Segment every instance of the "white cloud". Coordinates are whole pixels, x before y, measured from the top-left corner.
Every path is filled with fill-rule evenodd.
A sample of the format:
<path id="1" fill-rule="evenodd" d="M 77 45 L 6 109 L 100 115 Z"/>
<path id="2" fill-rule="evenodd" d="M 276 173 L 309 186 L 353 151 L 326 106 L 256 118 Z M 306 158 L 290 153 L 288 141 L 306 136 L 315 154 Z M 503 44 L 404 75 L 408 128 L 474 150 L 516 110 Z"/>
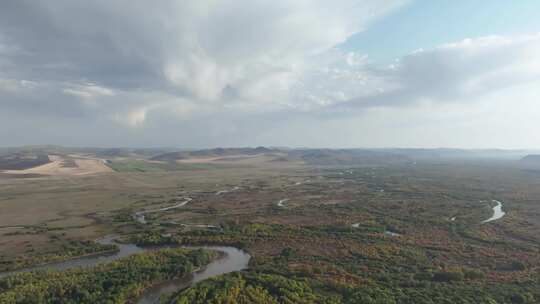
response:
<path id="1" fill-rule="evenodd" d="M 127 113 L 123 114 L 117 114 L 113 115 L 113 119 L 117 122 L 121 124 L 124 124 L 131 127 L 138 127 L 142 125 L 146 120 L 148 109 L 143 107 L 143 108 L 136 109 L 132 110 Z"/>
<path id="2" fill-rule="evenodd" d="M 2 91 L 14 93 L 19 91 L 22 90 L 29 90 L 33 89 L 39 85 L 36 82 L 27 80 L 7 79 L 0 78 L 0 92 Z"/>
<path id="3" fill-rule="evenodd" d="M 279 124 L 288 127 L 281 119 L 300 120 L 305 123 L 296 130 L 309 129 L 316 133 L 325 125 L 323 120 L 332 120 L 367 119 L 364 114 L 385 107 L 388 117 L 399 117 L 398 111 L 409 115 L 412 108 L 433 104 L 432 111 L 447 104 L 456 104 L 464 110 L 470 109 L 476 100 L 484 100 L 488 95 L 537 82 L 540 78 L 540 34 L 502 37 L 494 36 L 464 40 L 414 52 L 401 58 L 389 66 L 379 66 L 364 54 L 341 51 L 339 44 L 407 1 L 349 0 L 334 2 L 323 0 L 226 0 L 194 1 L 166 0 L 150 4 L 146 1 L 100 0 L 90 2 L 70 1 L 21 0 L 0 5 L 0 108 L 13 119 L 41 118 L 83 125 L 90 121 L 102 123 L 105 134 L 112 128 L 136 128 L 137 132 L 148 132 L 148 138 L 158 138 L 163 130 L 178 129 L 178 137 L 195 142 L 207 136 L 219 141 L 257 138 L 258 134 L 269 132 Z M 303 139 L 302 132 L 289 133 Z M 411 115 L 421 120 L 427 116 Z"/>
<path id="4" fill-rule="evenodd" d="M 454 43 L 448 43 L 432 49 L 416 51 L 400 59 L 394 64 L 387 68 L 379 69 L 376 73 L 384 80 L 379 84 L 384 91 L 381 94 L 353 99 L 354 103 L 359 107 L 383 105 L 397 105 L 426 100 L 434 102 L 457 102 L 473 100 L 484 94 L 518 85 L 540 80 L 540 34 L 507 37 L 499 36 L 482 37 L 475 39 L 467 39 Z"/>
<path id="5" fill-rule="evenodd" d="M 57 2 L 21 0 L 0 10 L 0 28 L 4 27 L 7 31 L 0 30 L 0 36 L 5 36 L 18 51 L 6 56 L 11 63 L 6 72 L 16 77 L 45 78 L 46 81 L 76 83 L 86 79 L 98 83 L 112 91 L 101 91 L 99 86 L 63 87 L 63 93 L 85 99 L 94 99 L 101 96 L 110 96 L 113 90 L 160 90 L 191 99 L 198 103 L 214 104 L 216 108 L 235 106 L 260 109 L 261 105 L 269 109 L 292 104 L 293 88 L 313 67 L 312 58 L 326 52 L 352 35 L 364 29 L 369 22 L 404 4 L 408 0 L 346 0 L 334 3 L 322 0 L 272 1 L 234 0 L 194 2 L 171 0 L 150 4 L 143 1 L 109 1 L 101 0 L 85 3 L 62 0 Z M 348 56 L 349 64 L 358 59 Z"/>
<path id="6" fill-rule="evenodd" d="M 78 85 L 63 89 L 62 92 L 65 94 L 78 97 L 84 99 L 93 99 L 98 97 L 107 96 L 114 96 L 115 94 L 113 90 L 93 84 L 89 84 L 85 85 Z"/>

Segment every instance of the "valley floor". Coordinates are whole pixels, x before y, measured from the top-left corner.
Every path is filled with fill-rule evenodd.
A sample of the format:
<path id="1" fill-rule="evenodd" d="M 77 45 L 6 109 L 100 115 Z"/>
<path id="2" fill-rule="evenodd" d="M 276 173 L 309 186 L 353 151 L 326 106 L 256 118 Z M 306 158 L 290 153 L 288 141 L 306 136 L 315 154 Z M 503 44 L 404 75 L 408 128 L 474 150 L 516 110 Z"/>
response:
<path id="1" fill-rule="evenodd" d="M 116 234 L 125 242 L 132 242 L 142 246 L 169 245 L 210 245 L 233 246 L 244 250 L 251 255 L 248 269 L 205 280 L 187 290 L 172 290 L 167 298 L 176 303 L 539 303 L 540 294 L 540 174 L 520 169 L 504 163 L 428 163 L 367 166 L 311 166 L 300 163 L 251 162 L 246 163 L 141 172 L 111 172 L 94 175 L 24 178 L 0 177 L 0 268 L 7 270 L 103 252 L 111 249 L 92 241 L 105 235 Z M 8 277 L 0 279 L 0 300 L 16 290 L 25 290 Z M 73 285 L 66 297 L 95 292 L 82 283 Z M 136 284 L 140 290 L 160 276 L 157 272 Z M 488 222 L 497 206 L 500 201 L 504 216 Z M 15 296 L 5 303 L 26 303 Z M 124 279 L 120 273 L 115 282 L 103 283 L 114 286 Z M 137 215 L 144 215 L 144 223 Z M 29 276 L 22 281 L 36 279 Z"/>

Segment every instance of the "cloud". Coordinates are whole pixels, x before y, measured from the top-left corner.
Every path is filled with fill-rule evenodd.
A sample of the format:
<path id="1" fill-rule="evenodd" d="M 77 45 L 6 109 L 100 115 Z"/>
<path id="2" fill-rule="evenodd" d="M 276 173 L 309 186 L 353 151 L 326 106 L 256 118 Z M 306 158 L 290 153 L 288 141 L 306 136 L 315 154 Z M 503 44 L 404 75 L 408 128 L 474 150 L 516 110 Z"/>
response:
<path id="1" fill-rule="evenodd" d="M 91 99 L 96 98 L 102 96 L 114 96 L 115 94 L 112 90 L 108 88 L 102 87 L 92 84 L 87 84 L 85 85 L 79 85 L 71 87 L 65 88 L 61 91 L 65 94 L 78 97 L 84 99 Z"/>
<path id="2" fill-rule="evenodd" d="M 375 69 L 371 72 L 383 80 L 377 85 L 370 84 L 371 87 L 380 86 L 381 91 L 377 94 L 352 98 L 343 106 L 364 107 L 405 105 L 421 101 L 436 102 L 468 102 L 488 93 L 540 80 L 540 34 L 503 37 L 502 36 L 491 36 L 472 39 L 466 39 L 458 42 L 445 44 L 432 49 L 416 51 L 399 59 L 392 66 Z"/>
<path id="3" fill-rule="evenodd" d="M 386 107 L 398 109 L 426 102 L 435 104 L 462 103 L 470 104 L 492 92 L 533 83 L 540 79 L 540 35 L 494 36 L 459 41 L 405 55 L 389 66 L 380 66 L 364 54 L 342 51 L 339 46 L 354 34 L 362 31 L 375 21 L 406 4 L 407 0 L 347 0 L 336 2 L 320 0 L 228 0 L 192 1 L 166 0 L 151 4 L 146 1 L 102 0 L 87 2 L 65 0 L 49 1 L 18 0 L 0 2 L 0 106 L 3 116 L 0 128 L 10 126 L 16 120 L 28 120 L 59 127 L 47 135 L 60 141 L 62 131 L 67 139 L 75 132 L 83 133 L 99 142 L 99 134 L 113 144 L 124 139 L 166 143 L 168 137 L 201 145 L 206 138 L 211 143 L 249 141 L 277 129 L 286 128 L 291 120 L 301 120 L 305 125 L 296 129 L 319 129 L 321 119 L 335 120 L 348 115 L 360 117 L 375 108 Z M 32 133 L 29 129 L 20 132 Z"/>
<path id="4" fill-rule="evenodd" d="M 37 83 L 32 81 L 24 80 L 8 79 L 4 79 L 0 78 L 0 93 L 1 91 L 8 92 L 19 92 L 26 89 L 32 89 L 36 87 Z"/>
<path id="5" fill-rule="evenodd" d="M 3 51 L 5 62 L 2 72 L 13 78 L 76 83 L 92 82 L 99 86 L 122 90 L 158 90 L 208 103 L 221 103 L 229 97 L 237 102 L 268 102 L 277 84 L 279 90 L 285 90 L 300 77 L 306 54 L 318 54 L 344 41 L 351 35 L 361 30 L 373 19 L 400 5 L 405 1 L 347 0 L 334 5 L 324 1 L 284 1 L 218 1 L 192 2 L 168 0 L 150 4 L 144 1 L 109 1 L 101 0 L 85 3 L 62 0 L 54 2 L 22 0 L 0 4 L 0 39 L 12 47 Z M 89 99 L 93 93 L 68 87 L 65 93 Z M 233 96 L 226 94 L 232 91 L 237 92 Z"/>
<path id="6" fill-rule="evenodd" d="M 116 115 L 114 117 L 115 120 L 121 123 L 124 123 L 132 127 L 134 127 L 139 126 L 145 122 L 148 109 L 146 108 L 141 108 L 139 109 L 133 110 L 128 113 L 124 116 Z"/>
<path id="7" fill-rule="evenodd" d="M 312 60 L 363 29 L 372 21 L 402 5 L 406 1 L 346 0 L 334 5 L 322 0 L 270 1 L 237 0 L 193 2 L 168 0 L 150 4 L 145 1 L 99 0 L 86 3 L 63 0 L 53 2 L 20 0 L 0 3 L 0 105 L 3 116 L 1 127 L 8 128 L 23 120 L 27 122 L 18 132 L 26 134 L 28 143 L 45 139 L 72 142 L 75 135 L 83 135 L 83 139 L 97 138 L 96 143 L 118 144 L 127 139 L 151 142 L 150 138 L 163 138 L 162 134 L 170 134 L 169 129 L 179 130 L 175 138 L 202 144 L 193 138 L 209 138 L 216 141 L 238 136 L 231 132 L 246 129 L 246 134 L 257 129 L 246 125 L 248 115 L 263 115 L 270 111 L 302 108 L 301 101 L 296 102 L 293 97 L 303 95 L 294 92 L 304 75 L 310 71 Z M 115 139 L 115 133 L 124 133 L 123 128 L 135 128 L 137 133 L 127 133 Z M 41 136 L 34 130 L 37 122 L 42 123 Z"/>

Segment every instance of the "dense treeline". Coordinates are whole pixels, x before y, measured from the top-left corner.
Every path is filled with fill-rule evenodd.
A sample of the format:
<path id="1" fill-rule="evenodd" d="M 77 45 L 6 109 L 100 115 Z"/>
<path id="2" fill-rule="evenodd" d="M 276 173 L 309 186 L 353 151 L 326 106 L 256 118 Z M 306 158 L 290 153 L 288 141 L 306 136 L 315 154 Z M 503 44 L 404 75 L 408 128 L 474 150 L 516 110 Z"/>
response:
<path id="1" fill-rule="evenodd" d="M 214 251 L 200 250 L 170 249 L 164 249 L 156 251 L 138 254 L 116 261 L 91 268 L 80 268 L 64 271 L 45 271 L 22 273 L 0 279 L 0 303 L 22 303 L 26 304 L 39 303 L 59 303 L 63 304 L 74 303 L 124 303 L 140 294 L 143 290 L 154 283 L 185 275 L 209 263 L 216 255 Z"/>
<path id="2" fill-rule="evenodd" d="M 50 252 L 32 252 L 29 254 L 21 255 L 14 258 L 4 259 L 4 257 L 0 256 L 0 271 L 8 271 L 49 263 L 77 258 L 87 256 L 114 252 L 119 249 L 113 244 L 101 244 L 91 241 L 73 241 L 63 241 L 57 250 Z"/>
<path id="3" fill-rule="evenodd" d="M 289 279 L 279 275 L 263 274 L 241 274 L 237 273 L 218 278 L 205 281 L 199 284 L 194 287 L 182 292 L 174 299 L 173 303 L 180 304 L 193 304 L 250 303 L 272 304 L 275 303 L 296 303 L 300 304 L 315 303 L 322 303 L 326 300 L 324 296 L 315 293 L 309 285 L 304 281 Z"/>
<path id="4" fill-rule="evenodd" d="M 471 303 L 501 304 L 506 303 L 535 304 L 540 298 L 540 274 L 529 271 L 527 263 L 513 262 L 510 268 L 488 259 L 483 267 L 471 263 L 458 265 L 447 259 L 447 263 L 431 259 L 430 255 L 441 251 L 428 251 L 405 238 L 399 239 L 386 236 L 374 227 L 370 229 L 326 226 L 314 227 L 299 227 L 280 225 L 226 223 L 221 231 L 187 231 L 171 235 L 165 235 L 155 232 L 136 235 L 132 240 L 142 244 L 187 243 L 240 244 L 254 255 L 249 265 L 252 272 L 210 281 L 182 294 L 177 303 L 232 303 L 304 303 L 290 300 L 281 294 L 285 289 L 280 284 L 287 286 L 302 285 L 303 299 L 311 299 L 307 303 L 396 303 L 400 304 Z M 493 275 L 506 275 L 504 280 Z M 322 247 L 330 249 L 326 251 L 316 251 Z M 452 247 L 443 252 L 448 256 Z M 295 281 L 283 283 L 284 278 Z M 518 282 L 511 277 L 520 278 Z"/>
<path id="5" fill-rule="evenodd" d="M 449 286 L 433 285 L 429 288 L 404 288 L 400 286 L 389 287 L 372 283 L 356 287 L 350 286 L 330 286 L 312 279 L 263 273 L 245 272 L 232 274 L 202 282 L 193 287 L 178 294 L 173 297 L 173 303 L 180 304 L 231 304 L 235 303 L 244 304 L 280 304 L 284 303 L 311 304 L 471 304 L 536 303 L 532 294 L 514 294 L 502 299 L 498 299 L 489 294 L 494 291 L 475 284 L 471 285 L 466 284 Z"/>
<path id="6" fill-rule="evenodd" d="M 430 290 L 418 290 L 397 288 L 393 289 L 373 284 L 366 284 L 357 287 L 345 286 L 334 288 L 311 279 L 280 276 L 282 275 L 249 272 L 245 273 L 238 273 L 202 282 L 191 288 L 181 292 L 173 297 L 173 303 L 180 304 L 230 304 L 234 303 L 273 304 L 289 303 L 308 304 L 393 304 L 401 303 L 412 304 L 426 303 L 433 304 L 474 304 L 519 303 L 530 303 L 526 296 L 521 298 L 516 297 L 507 299 L 508 301 L 499 302 L 492 298 L 487 290 L 475 289 L 479 286 L 463 287 L 460 292 L 446 293 L 439 286 L 435 286 Z"/>

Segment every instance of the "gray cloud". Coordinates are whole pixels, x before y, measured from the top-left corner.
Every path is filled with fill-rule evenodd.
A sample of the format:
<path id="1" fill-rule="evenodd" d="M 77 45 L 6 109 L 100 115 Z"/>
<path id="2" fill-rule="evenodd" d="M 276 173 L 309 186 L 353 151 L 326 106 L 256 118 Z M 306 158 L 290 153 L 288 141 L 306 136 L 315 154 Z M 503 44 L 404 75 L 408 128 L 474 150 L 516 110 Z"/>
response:
<path id="1" fill-rule="evenodd" d="M 281 89 L 283 94 L 297 77 L 306 53 L 319 53 L 343 41 L 352 34 L 361 30 L 366 23 L 396 6 L 403 1 L 344 1 L 337 6 L 323 1 L 218 1 L 204 2 L 166 1 L 151 5 L 143 1 L 111 1 L 75 2 L 66 0 L 54 1 L 2 1 L 0 8 L 0 39 L 3 46 L 0 77 L 5 79 L 28 80 L 40 83 L 44 82 L 73 97 L 78 97 L 70 86 L 83 85 L 88 82 L 114 90 L 138 90 L 188 98 L 196 102 L 219 103 L 232 97 L 226 92 L 236 92 L 232 98 L 254 103 Z M 348 10 L 355 5 L 360 5 L 360 9 Z M 60 96 L 49 96 L 57 100 Z M 117 98 L 116 103 L 125 102 Z M 84 100 L 86 94 L 79 94 Z"/>
<path id="2" fill-rule="evenodd" d="M 478 98 L 493 91 L 538 81 L 540 68 L 540 35 L 473 39 L 416 52 L 399 59 L 392 67 L 375 65 L 366 55 L 342 52 L 338 46 L 349 37 L 408 1 L 346 0 L 338 4 L 325 1 L 258 1 L 248 0 L 202 1 L 163 1 L 151 4 L 145 1 L 101 0 L 86 2 L 65 0 L 51 1 L 18 0 L 0 2 L 0 127 L 7 133 L 0 133 L 6 144 L 32 143 L 39 140 L 62 144 L 129 145 L 185 145 L 197 146 L 246 144 L 264 138 L 274 144 L 281 143 L 269 133 L 291 125 L 289 145 L 307 129 L 318 130 L 322 118 L 332 120 L 332 130 L 338 125 L 334 120 L 349 115 L 360 117 L 371 108 L 409 106 L 426 101 L 434 103 L 462 102 Z M 15 139 L 7 129 L 18 123 L 19 137 Z"/>

